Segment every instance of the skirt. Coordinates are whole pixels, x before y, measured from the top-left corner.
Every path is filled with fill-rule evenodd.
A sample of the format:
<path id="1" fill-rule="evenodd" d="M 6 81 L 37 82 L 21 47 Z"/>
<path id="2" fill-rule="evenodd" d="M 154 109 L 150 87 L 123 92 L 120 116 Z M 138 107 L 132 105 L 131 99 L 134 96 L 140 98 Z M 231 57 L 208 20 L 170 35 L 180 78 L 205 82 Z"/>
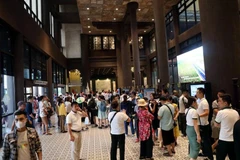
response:
<path id="1" fill-rule="evenodd" d="M 175 139 L 176 138 L 180 136 L 180 134 L 178 122 L 176 122 L 177 126 L 176 127 L 175 126 L 173 130 L 174 134 Z"/>

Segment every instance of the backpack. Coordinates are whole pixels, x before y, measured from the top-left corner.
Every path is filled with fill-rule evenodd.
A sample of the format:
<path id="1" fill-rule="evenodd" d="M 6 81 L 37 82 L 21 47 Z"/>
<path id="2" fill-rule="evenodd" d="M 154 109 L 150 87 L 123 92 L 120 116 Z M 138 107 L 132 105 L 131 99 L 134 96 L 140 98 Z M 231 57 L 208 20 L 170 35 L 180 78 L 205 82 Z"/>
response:
<path id="1" fill-rule="evenodd" d="M 100 104 L 99 109 L 101 110 L 99 111 L 106 112 L 106 108 L 107 110 L 106 106 L 105 101 L 101 101 Z"/>

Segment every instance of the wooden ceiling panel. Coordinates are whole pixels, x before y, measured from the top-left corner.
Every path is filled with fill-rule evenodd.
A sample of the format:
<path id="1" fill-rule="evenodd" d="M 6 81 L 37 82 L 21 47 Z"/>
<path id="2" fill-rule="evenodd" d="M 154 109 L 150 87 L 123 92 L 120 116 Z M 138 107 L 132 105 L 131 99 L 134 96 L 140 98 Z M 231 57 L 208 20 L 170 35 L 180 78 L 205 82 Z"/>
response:
<path id="1" fill-rule="evenodd" d="M 81 23 L 83 28 L 83 33 L 90 33 L 91 30 L 91 34 L 101 34 L 101 33 L 105 34 L 109 34 L 110 30 L 97 29 L 97 28 L 92 26 L 92 22 L 122 22 L 126 12 L 127 4 L 133 0 L 77 0 L 76 0 L 77 2 L 79 12 L 80 20 Z M 152 19 L 154 19 L 153 8 L 153 0 L 134 0 L 135 1 L 139 3 L 139 10 L 137 10 L 137 21 L 140 22 L 152 22 Z M 172 5 L 176 4 L 179 0 L 165 0 L 166 5 L 164 5 L 168 8 Z M 138 30 L 142 32 L 144 31 L 140 30 Z"/>

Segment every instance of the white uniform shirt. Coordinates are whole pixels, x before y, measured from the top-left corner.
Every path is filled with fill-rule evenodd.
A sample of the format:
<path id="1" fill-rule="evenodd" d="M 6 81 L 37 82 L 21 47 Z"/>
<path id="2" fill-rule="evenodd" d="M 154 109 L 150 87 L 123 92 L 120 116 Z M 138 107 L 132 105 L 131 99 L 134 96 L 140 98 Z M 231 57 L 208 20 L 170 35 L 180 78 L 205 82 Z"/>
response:
<path id="1" fill-rule="evenodd" d="M 111 134 L 116 135 L 120 135 L 125 133 L 124 122 L 127 121 L 128 117 L 129 118 L 125 113 L 119 112 L 118 112 L 113 119 L 111 123 Z M 108 118 L 109 122 L 110 122 L 113 116 L 116 112 L 114 111 L 112 112 L 110 112 L 108 116 Z"/>
<path id="2" fill-rule="evenodd" d="M 221 126 L 220 130 L 219 139 L 223 141 L 233 142 L 233 129 L 234 125 L 239 118 L 238 112 L 230 108 L 226 108 L 224 109 L 219 111 L 216 117 L 215 122 L 220 124 Z"/>
<path id="3" fill-rule="evenodd" d="M 183 100 L 186 104 L 188 101 L 189 100 L 185 97 L 184 96 L 183 94 L 181 97 L 180 95 L 179 102 L 179 113 L 185 113 L 185 106 L 183 102 Z"/>
<path id="4" fill-rule="evenodd" d="M 82 113 L 78 111 L 79 112 L 75 113 L 72 111 L 67 115 L 66 119 L 66 123 L 68 124 L 72 124 L 72 125 L 71 129 L 77 131 L 81 131 L 82 127 L 81 123 L 82 124 L 81 118 L 82 120 Z"/>
<path id="5" fill-rule="evenodd" d="M 185 110 L 186 118 L 186 124 L 189 126 L 194 126 L 193 120 L 197 120 L 199 125 L 199 117 L 196 109 L 192 108 L 189 108 Z"/>
<path id="6" fill-rule="evenodd" d="M 204 98 L 202 98 L 199 102 L 197 111 L 198 115 L 199 115 L 203 114 L 205 109 L 208 109 L 209 111 L 209 105 L 206 99 Z M 205 126 L 209 124 L 208 120 L 208 116 L 204 116 L 206 117 L 200 117 L 200 125 Z"/>
<path id="7" fill-rule="evenodd" d="M 17 132 L 18 140 L 17 139 L 17 144 L 18 150 L 17 148 L 18 154 L 18 160 L 29 160 L 31 159 L 30 152 L 30 148 L 27 135 L 27 130 L 23 131 L 25 132 Z"/>

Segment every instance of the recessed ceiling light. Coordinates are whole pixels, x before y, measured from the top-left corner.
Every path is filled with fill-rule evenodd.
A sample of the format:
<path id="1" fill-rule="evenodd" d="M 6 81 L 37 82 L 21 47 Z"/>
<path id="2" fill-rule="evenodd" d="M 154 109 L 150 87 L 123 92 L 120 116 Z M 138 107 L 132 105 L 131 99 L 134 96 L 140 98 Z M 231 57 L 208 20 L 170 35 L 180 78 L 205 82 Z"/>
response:
<path id="1" fill-rule="evenodd" d="M 91 33 L 91 31 L 88 32 Z"/>
<path id="2" fill-rule="evenodd" d="M 118 10 L 118 8 L 115 9 Z"/>
<path id="3" fill-rule="evenodd" d="M 87 18 L 87 20 L 90 20 L 90 18 Z"/>
<path id="4" fill-rule="evenodd" d="M 147 30 L 144 30 L 144 34 L 146 31 Z"/>
<path id="5" fill-rule="evenodd" d="M 140 7 L 138 10 L 139 11 L 141 11 Z"/>
<path id="6" fill-rule="evenodd" d="M 87 27 L 90 28 L 90 26 Z"/>
<path id="7" fill-rule="evenodd" d="M 154 21 L 154 19 L 151 20 Z"/>
<path id="8" fill-rule="evenodd" d="M 89 10 L 89 8 L 86 9 Z"/>
<path id="9" fill-rule="evenodd" d="M 111 29 L 110 32 L 111 33 L 112 33 Z"/>
<path id="10" fill-rule="evenodd" d="M 114 22 L 116 19 L 117 18 L 114 18 Z"/>

